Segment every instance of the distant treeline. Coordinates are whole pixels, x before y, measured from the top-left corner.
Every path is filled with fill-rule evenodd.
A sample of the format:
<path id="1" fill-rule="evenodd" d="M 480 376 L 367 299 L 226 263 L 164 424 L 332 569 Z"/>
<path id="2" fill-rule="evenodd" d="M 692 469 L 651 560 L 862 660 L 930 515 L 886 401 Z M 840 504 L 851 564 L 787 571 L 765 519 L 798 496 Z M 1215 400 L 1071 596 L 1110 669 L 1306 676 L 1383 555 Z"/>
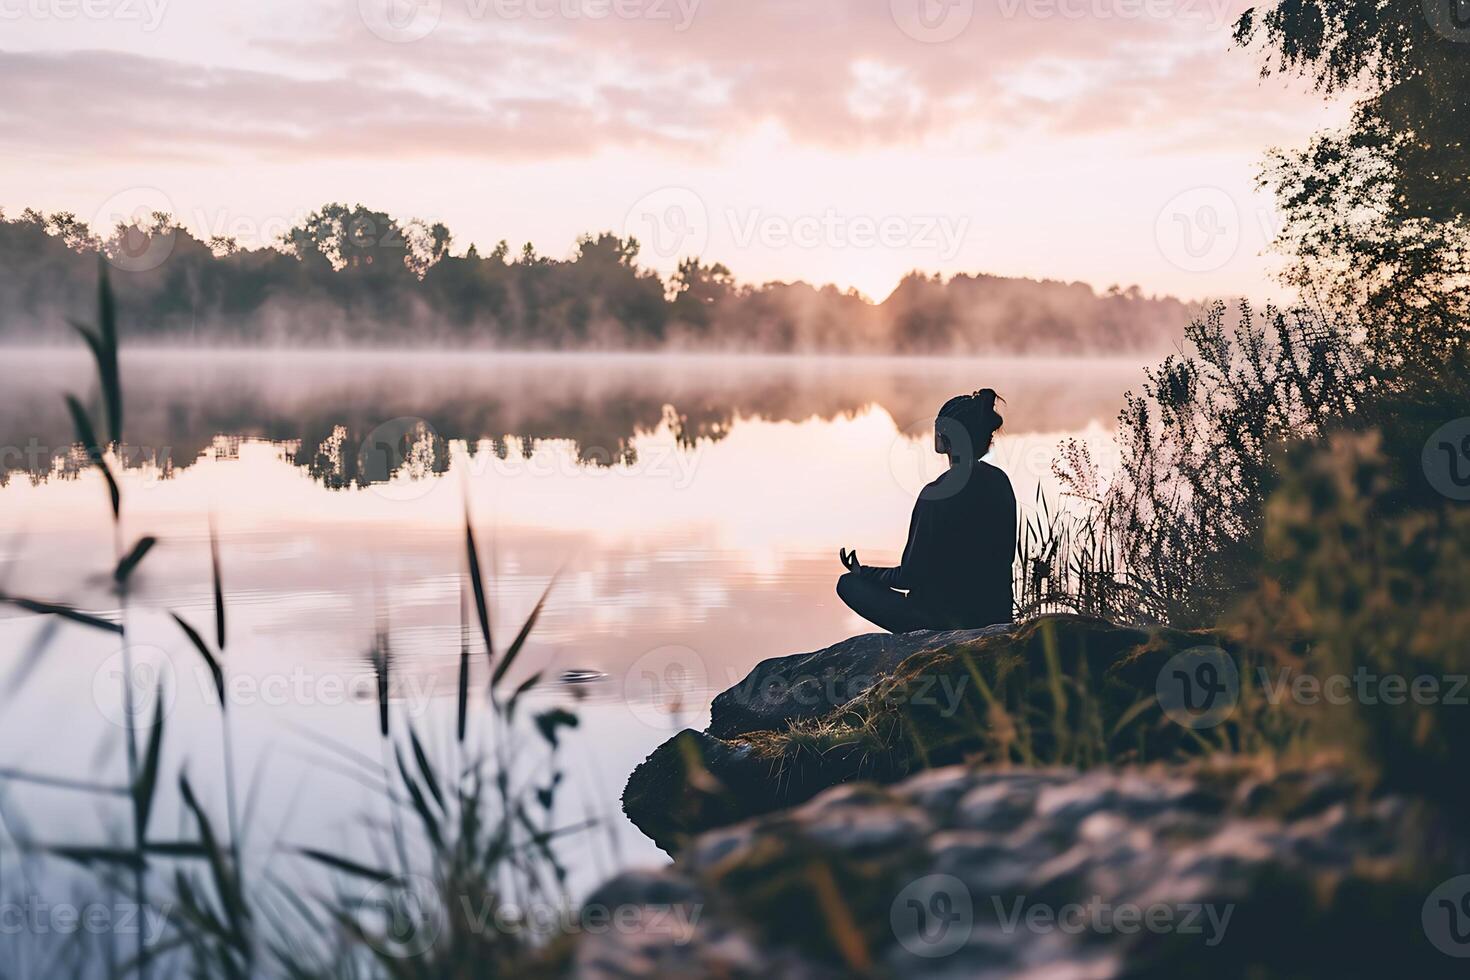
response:
<path id="1" fill-rule="evenodd" d="M 443 224 L 396 220 L 381 211 L 331 204 L 308 216 L 271 246 L 246 250 L 226 236 L 202 241 L 165 214 L 98 233 L 69 213 L 0 215 L 0 341 L 43 342 L 69 339 L 66 319 L 91 317 L 95 304 L 96 253 L 107 254 L 130 341 L 246 345 L 387 345 L 434 342 L 534 349 L 742 349 L 777 352 L 955 354 L 1155 351 L 1175 344 L 1198 307 L 1172 298 L 1144 297 L 1136 286 L 1098 294 L 1086 284 L 962 275 L 948 279 L 911 272 L 881 304 L 854 292 L 799 283 L 737 284 L 726 266 L 686 259 L 669 280 L 637 264 L 638 242 L 609 233 L 582 237 L 569 261 L 541 257 L 530 244 L 513 254 L 503 240 L 486 255 L 475 246 L 452 255 L 452 235 Z"/>

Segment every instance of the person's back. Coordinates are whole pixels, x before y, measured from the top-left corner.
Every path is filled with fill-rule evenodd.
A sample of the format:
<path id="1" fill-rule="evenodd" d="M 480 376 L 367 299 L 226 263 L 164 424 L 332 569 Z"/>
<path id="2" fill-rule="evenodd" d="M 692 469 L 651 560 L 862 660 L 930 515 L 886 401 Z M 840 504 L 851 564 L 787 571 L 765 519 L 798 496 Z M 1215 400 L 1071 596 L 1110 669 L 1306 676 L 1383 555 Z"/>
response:
<path id="1" fill-rule="evenodd" d="M 895 633 L 921 629 L 970 628 L 1011 621 L 1013 613 L 1012 569 L 1016 543 L 1016 501 L 1007 475 L 982 459 L 1002 421 L 995 410 L 996 392 L 988 389 L 947 401 L 936 421 L 935 450 L 950 457 L 950 470 L 924 488 L 915 507 L 901 564 L 892 568 L 865 567 L 843 548 L 841 558 L 848 571 L 838 582 L 838 595 L 858 614 Z"/>
<path id="2" fill-rule="evenodd" d="M 1016 542 L 1016 502 L 1009 479 L 1002 470 L 978 459 L 967 468 L 952 468 L 924 489 L 915 508 L 931 512 L 922 521 L 930 538 L 914 551 L 912 572 L 905 577 L 911 597 L 958 626 L 972 627 L 1010 621 L 1013 610 L 1013 565 Z M 903 566 L 911 564 L 907 554 Z"/>

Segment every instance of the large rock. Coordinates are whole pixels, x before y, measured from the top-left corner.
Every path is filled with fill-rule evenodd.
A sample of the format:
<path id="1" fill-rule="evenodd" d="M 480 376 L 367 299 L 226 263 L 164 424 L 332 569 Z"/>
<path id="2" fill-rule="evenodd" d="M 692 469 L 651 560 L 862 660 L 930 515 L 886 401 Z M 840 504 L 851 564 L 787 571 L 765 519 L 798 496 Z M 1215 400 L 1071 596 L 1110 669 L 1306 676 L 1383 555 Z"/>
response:
<path id="1" fill-rule="evenodd" d="M 815 652 L 785 656 L 761 661 L 742 682 L 713 698 L 708 734 L 723 740 L 762 730 L 780 730 L 790 722 L 821 716 L 857 698 L 893 672 L 912 654 L 956 644 L 972 643 L 984 637 L 1010 634 L 1015 626 L 1005 624 L 974 630 L 946 631 L 921 631 L 905 634 L 874 633 L 856 636 Z"/>
<path id="2" fill-rule="evenodd" d="M 1347 771 L 1306 769 L 1278 772 L 1250 763 L 1196 763 L 1115 770 L 934 768 L 888 787 L 860 783 L 827 790 L 801 806 L 694 836 L 666 870 L 626 874 L 604 885 L 592 899 L 598 906 L 622 910 L 632 926 L 579 937 L 563 965 L 585 977 L 691 976 L 814 977 L 859 975 L 974 978 L 1029 977 L 1230 977 L 1463 976 L 1461 963 L 1436 950 L 1420 926 L 1421 909 L 1437 882 L 1465 868 L 1465 854 L 1450 853 L 1444 826 L 1405 799 L 1373 796 Z"/>
<path id="3" fill-rule="evenodd" d="M 622 801 L 631 821 L 670 854 L 691 834 L 805 801 L 827 787 L 860 779 L 889 783 L 919 770 L 979 757 L 999 762 L 1033 761 L 1070 762 L 1100 754 L 1110 758 L 1168 758 L 1196 751 L 1201 741 L 1179 726 L 1162 721 L 1158 707 L 1139 706 L 1152 695 L 1161 665 L 1182 648 L 1220 642 L 1210 634 L 1127 628 L 1079 616 L 1048 616 L 1017 626 L 970 631 L 857 636 L 821 651 L 763 661 L 744 681 L 715 698 L 707 732 L 685 731 L 662 745 L 631 774 Z"/>

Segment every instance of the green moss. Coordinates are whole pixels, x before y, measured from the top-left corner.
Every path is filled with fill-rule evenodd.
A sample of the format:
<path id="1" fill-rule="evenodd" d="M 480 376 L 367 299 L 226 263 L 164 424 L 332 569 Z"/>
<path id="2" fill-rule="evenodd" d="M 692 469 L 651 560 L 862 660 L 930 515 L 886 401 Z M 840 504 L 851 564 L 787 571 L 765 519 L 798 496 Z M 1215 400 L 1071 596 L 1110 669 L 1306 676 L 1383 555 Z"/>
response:
<path id="1" fill-rule="evenodd" d="M 1124 628 L 1082 617 L 1061 615 L 1038 618 L 1010 635 L 991 636 L 913 655 L 872 689 L 830 714 L 795 722 L 782 731 L 753 733 L 740 739 L 762 758 L 793 765 L 821 759 L 838 768 L 850 768 L 858 755 L 858 770 L 901 773 L 961 760 L 1006 764 L 1087 766 L 1197 755 L 1210 746 L 1164 718 L 1153 698 L 1156 674 L 1173 654 L 1198 645 L 1231 645 L 1215 632 Z"/>
<path id="2" fill-rule="evenodd" d="M 1266 659 L 1223 631 L 1123 627 L 1077 615 L 1048 615 L 1010 631 L 915 653 L 868 691 L 826 714 L 726 740 L 691 732 L 659 749 L 631 778 L 623 800 L 630 819 L 669 852 L 677 851 L 686 835 L 802 802 L 829 786 L 858 781 L 893 782 L 921 769 L 952 764 L 1090 767 L 1186 761 L 1214 755 L 1246 759 L 1305 758 L 1312 745 L 1303 737 L 1305 718 L 1285 704 L 1271 704 L 1254 680 Z M 1200 646 L 1216 647 L 1232 657 L 1242 681 L 1233 711 L 1217 727 L 1195 730 L 1176 723 L 1161 709 L 1156 695 L 1159 674 L 1177 653 Z"/>

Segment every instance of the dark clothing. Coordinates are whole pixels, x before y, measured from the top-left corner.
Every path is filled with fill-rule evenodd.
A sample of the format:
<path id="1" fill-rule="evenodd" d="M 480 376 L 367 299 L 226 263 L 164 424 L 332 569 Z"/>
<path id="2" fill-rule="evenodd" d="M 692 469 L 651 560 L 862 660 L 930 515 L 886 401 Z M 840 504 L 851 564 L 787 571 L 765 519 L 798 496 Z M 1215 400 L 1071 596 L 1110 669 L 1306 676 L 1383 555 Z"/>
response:
<path id="1" fill-rule="evenodd" d="M 837 593 L 847 606 L 870 622 L 891 633 L 904 633 L 925 629 L 945 628 L 938 613 L 923 606 L 921 602 L 856 572 L 848 572 L 840 577 L 837 583 Z"/>
<path id="2" fill-rule="evenodd" d="M 900 566 L 890 568 L 862 566 L 839 580 L 839 596 L 861 616 L 894 633 L 920 629 L 972 628 L 1011 621 L 1013 614 L 1012 568 L 1016 549 L 1017 507 L 1010 481 L 1003 471 L 983 461 L 956 465 L 923 489 L 913 512 L 908 539 Z"/>

